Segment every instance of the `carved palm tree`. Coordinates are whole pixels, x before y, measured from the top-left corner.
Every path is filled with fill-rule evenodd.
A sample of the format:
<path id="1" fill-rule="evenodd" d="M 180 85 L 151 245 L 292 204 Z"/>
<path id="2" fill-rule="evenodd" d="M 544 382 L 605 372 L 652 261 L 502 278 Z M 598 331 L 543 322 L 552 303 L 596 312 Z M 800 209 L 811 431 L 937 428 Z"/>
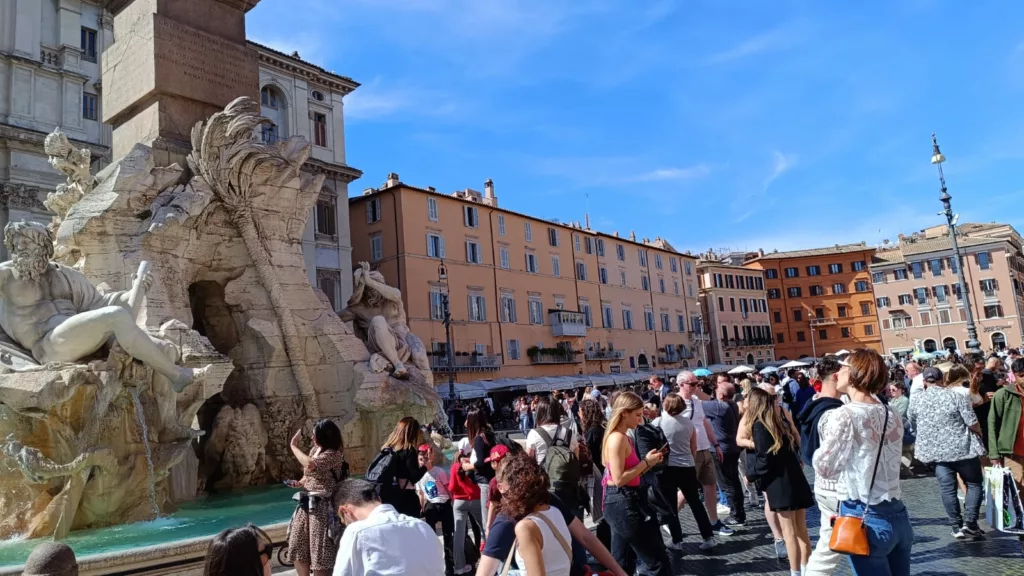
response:
<path id="1" fill-rule="evenodd" d="M 229 104 L 224 111 L 213 114 L 206 123 L 198 122 L 191 132 L 192 151 L 187 158 L 190 169 L 208 184 L 241 236 L 262 285 L 268 293 L 283 336 L 285 348 L 302 397 L 307 418 L 316 418 L 319 414 L 317 398 L 305 364 L 293 317 L 285 302 L 283 290 L 271 261 L 270 252 L 258 221 L 253 214 L 253 202 L 261 186 L 280 185 L 298 175 L 299 169 L 309 156 L 310 144 L 301 137 L 294 137 L 272 144 L 264 144 L 255 140 L 255 129 L 267 120 L 259 116 L 259 104 L 247 97 L 240 97 Z"/>

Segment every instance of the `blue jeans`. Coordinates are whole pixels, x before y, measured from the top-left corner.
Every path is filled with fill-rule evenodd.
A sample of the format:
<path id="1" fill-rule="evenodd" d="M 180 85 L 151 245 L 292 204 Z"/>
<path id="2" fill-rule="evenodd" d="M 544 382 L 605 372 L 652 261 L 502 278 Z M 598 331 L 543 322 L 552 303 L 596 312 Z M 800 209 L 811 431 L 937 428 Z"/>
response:
<path id="1" fill-rule="evenodd" d="M 910 570 L 911 550 L 914 538 L 914 534 L 906 508 L 900 500 L 890 500 L 871 506 L 864 516 L 865 504 L 859 501 L 849 501 L 841 502 L 839 511 L 840 515 L 863 517 L 870 547 L 869 556 L 849 556 L 850 563 L 855 576 L 909 576 Z"/>
<path id="2" fill-rule="evenodd" d="M 954 529 L 958 529 L 962 526 L 976 529 L 983 496 L 983 476 L 979 456 L 967 459 L 953 462 L 936 462 L 935 467 L 935 473 L 939 486 L 942 503 Z M 959 501 L 957 495 L 957 475 L 963 479 L 966 489 L 964 508 L 962 517 Z"/>
<path id="3" fill-rule="evenodd" d="M 529 425 L 529 417 L 528 413 L 523 415 L 520 415 L 519 420 L 519 428 L 521 432 L 526 433 L 530 430 Z"/>

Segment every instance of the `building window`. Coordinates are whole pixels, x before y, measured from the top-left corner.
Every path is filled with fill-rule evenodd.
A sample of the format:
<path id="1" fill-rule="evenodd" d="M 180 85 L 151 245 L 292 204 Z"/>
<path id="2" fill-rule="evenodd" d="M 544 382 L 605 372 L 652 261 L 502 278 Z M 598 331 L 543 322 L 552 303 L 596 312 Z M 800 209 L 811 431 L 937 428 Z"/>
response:
<path id="1" fill-rule="evenodd" d="M 685 319 L 683 314 L 677 314 L 677 327 L 679 332 L 685 332 Z"/>
<path id="2" fill-rule="evenodd" d="M 278 95 L 277 91 L 269 86 L 261 88 L 261 105 L 273 109 L 278 109 L 282 107 L 282 102 Z"/>
<path id="3" fill-rule="evenodd" d="M 814 317 L 818 319 L 824 319 L 824 308 L 820 307 L 814 308 Z M 840 316 L 845 316 L 845 306 L 840 311 Z"/>
<path id="4" fill-rule="evenodd" d="M 608 285 L 608 275 L 606 267 L 599 267 L 599 280 L 601 284 Z"/>
<path id="5" fill-rule="evenodd" d="M 841 263 L 834 264 L 829 264 L 829 270 L 830 274 L 838 274 L 843 272 L 843 267 Z"/>
<path id="6" fill-rule="evenodd" d="M 508 358 L 511 360 L 518 360 L 521 358 L 520 353 L 520 344 L 518 340 L 508 340 L 507 344 L 507 348 Z"/>
<path id="7" fill-rule="evenodd" d="M 658 282 L 659 280 L 659 289 L 661 293 L 665 293 L 666 291 L 664 278 L 659 277 Z"/>
<path id="8" fill-rule="evenodd" d="M 818 336 L 819 340 L 827 340 L 828 338 L 827 330 L 825 329 L 819 329 L 818 332 Z"/>
<path id="9" fill-rule="evenodd" d="M 893 271 L 893 276 L 895 281 L 906 280 L 908 277 L 906 269 L 902 268 Z"/>
<path id="10" fill-rule="evenodd" d="M 999 318 L 1003 317 L 1003 307 L 999 304 L 992 305 L 984 305 L 984 314 L 986 319 L 993 318 Z"/>
<path id="11" fill-rule="evenodd" d="M 866 292 L 870 290 L 868 281 L 860 280 L 855 282 L 855 288 L 857 292 Z"/>
<path id="12" fill-rule="evenodd" d="M 788 297 L 793 298 L 798 298 L 802 296 L 802 291 L 801 287 L 789 287 L 788 290 Z"/>
<path id="13" fill-rule="evenodd" d="M 322 92 L 315 90 L 314 89 L 311 93 L 312 98 L 317 101 L 322 102 L 325 100 L 325 96 Z"/>
<path id="14" fill-rule="evenodd" d="M 631 310 L 629 309 L 623 309 L 623 328 L 627 330 L 632 330 L 633 326 Z"/>
<path id="15" fill-rule="evenodd" d="M 938 324 L 947 324 L 951 323 L 951 318 L 949 309 L 938 310 Z"/>
<path id="16" fill-rule="evenodd" d="M 526 267 L 526 271 L 532 273 L 538 273 L 538 264 L 536 255 L 533 253 L 528 253 L 525 255 Z"/>
<path id="17" fill-rule="evenodd" d="M 931 325 L 931 320 L 929 312 L 921 312 L 920 314 L 921 326 L 927 326 Z"/>
<path id="18" fill-rule="evenodd" d="M 438 221 L 438 211 L 437 202 L 435 198 L 427 198 L 428 219 L 432 221 Z"/>
<path id="19" fill-rule="evenodd" d="M 621 243 L 616 245 L 617 258 L 620 262 L 625 260 L 624 251 L 624 247 Z"/>
<path id="20" fill-rule="evenodd" d="M 886 308 L 890 306 L 891 302 L 889 297 L 880 297 L 876 299 L 876 308 Z"/>
<path id="21" fill-rule="evenodd" d="M 947 287 L 944 285 L 941 285 L 933 287 L 933 293 L 935 297 L 938 304 L 948 304 L 948 296 Z"/>
<path id="22" fill-rule="evenodd" d="M 641 280 L 642 288 L 645 292 L 650 290 L 650 284 L 649 279 L 647 275 L 641 275 Z"/>
<path id="23" fill-rule="evenodd" d="M 604 244 L 603 239 L 597 237 L 596 242 L 596 251 L 598 256 L 603 257 L 605 256 Z"/>
<path id="24" fill-rule="evenodd" d="M 729 289 L 733 289 L 735 288 L 734 279 L 733 275 L 729 274 L 728 273 L 725 277 L 726 283 L 726 287 Z"/>
<path id="25" fill-rule="evenodd" d="M 927 306 L 929 293 L 928 288 L 915 288 L 915 297 L 917 301 L 918 306 Z"/>
<path id="26" fill-rule="evenodd" d="M 772 288 L 774 289 L 768 289 L 767 292 L 767 298 L 770 299 L 777 299 L 781 298 L 781 294 L 779 289 L 778 289 Z"/>
<path id="27" fill-rule="evenodd" d="M 660 254 L 656 254 L 655 261 L 655 267 L 658 269 L 663 269 L 662 261 L 662 257 Z"/>
<path id="28" fill-rule="evenodd" d="M 586 264 L 582 261 L 578 261 L 576 264 L 576 271 L 577 279 L 583 281 L 587 281 L 587 273 Z"/>
<path id="29" fill-rule="evenodd" d="M 793 312 L 793 317 L 794 321 L 799 322 L 803 321 L 803 316 L 802 309 L 794 309 Z"/>
<path id="30" fill-rule="evenodd" d="M 984 279 L 980 281 L 980 287 L 983 293 L 986 298 L 991 298 L 996 297 L 996 292 L 998 288 L 998 282 L 994 279 Z"/>
<path id="31" fill-rule="evenodd" d="M 729 299 L 730 305 L 730 312 L 736 312 L 735 298 L 730 297 Z"/>
<path id="32" fill-rule="evenodd" d="M 554 228 L 548 228 L 548 232 L 549 244 L 550 246 L 555 247 L 559 246 L 559 231 Z"/>
<path id="33" fill-rule="evenodd" d="M 881 320 L 881 326 L 882 330 L 889 330 L 891 329 L 891 325 L 890 320 L 886 318 Z"/>
<path id="34" fill-rule="evenodd" d="M 626 271 L 622 270 L 620 270 L 620 284 L 623 288 L 627 286 L 627 276 Z"/>
<path id="35" fill-rule="evenodd" d="M 915 279 L 919 279 L 923 278 L 923 267 L 921 262 L 912 262 L 911 265 L 911 271 Z"/>
<path id="36" fill-rule="evenodd" d="M 469 297 L 469 321 L 474 322 L 486 322 L 486 309 L 485 298 L 483 295 L 475 294 L 471 294 Z"/>
<path id="37" fill-rule="evenodd" d="M 429 293 L 429 297 L 430 319 L 440 321 L 444 320 L 444 315 L 443 298 L 440 289 L 434 288 Z"/>
<path id="38" fill-rule="evenodd" d="M 846 288 L 844 284 L 838 283 L 834 284 L 833 284 L 832 288 L 833 294 L 843 294 L 846 292 Z"/>
<path id="39" fill-rule="evenodd" d="M 374 223 L 380 221 L 381 217 L 381 213 L 380 198 L 371 198 L 366 204 L 366 223 Z"/>
<path id="40" fill-rule="evenodd" d="M 680 295 L 680 290 L 679 281 L 674 279 L 673 280 L 674 289 L 674 293 L 676 296 Z"/>
<path id="41" fill-rule="evenodd" d="M 532 242 L 532 227 L 531 222 L 527 221 L 524 224 L 524 230 L 525 240 L 528 242 Z"/>
<path id="42" fill-rule="evenodd" d="M 428 257 L 442 259 L 445 257 L 445 245 L 443 237 L 435 233 L 427 233 L 427 253 Z"/>
<path id="43" fill-rule="evenodd" d="M 507 323 L 517 323 L 517 318 L 516 308 L 514 296 L 506 293 L 501 295 L 501 321 Z"/>
<path id="44" fill-rule="evenodd" d="M 317 287 L 326 295 L 332 306 L 333 310 L 337 312 L 342 309 L 341 302 L 341 271 L 335 270 L 316 268 L 316 277 Z"/>
<path id="45" fill-rule="evenodd" d="M 781 311 L 773 311 L 773 318 L 774 322 L 779 323 L 783 322 L 782 321 Z"/>
<path id="46" fill-rule="evenodd" d="M 614 328 L 613 317 L 613 311 L 611 306 L 603 304 L 602 307 L 602 317 L 603 327 L 609 329 Z"/>
<path id="47" fill-rule="evenodd" d="M 911 294 L 900 294 L 898 297 L 898 301 L 900 305 L 911 305 L 913 301 L 913 298 Z"/>
<path id="48" fill-rule="evenodd" d="M 506 235 L 505 217 L 502 213 L 497 216 L 498 225 L 498 229 L 499 235 L 504 236 Z"/>
<path id="49" fill-rule="evenodd" d="M 379 261 L 383 256 L 383 250 L 382 235 L 378 233 L 371 236 L 371 261 Z"/>
<path id="50" fill-rule="evenodd" d="M 677 259 L 674 257 L 669 257 L 670 269 L 673 272 L 678 272 L 678 266 Z"/>
<path id="51" fill-rule="evenodd" d="M 315 209 L 315 233 L 333 237 L 337 235 L 336 216 L 336 199 L 333 194 L 328 193 L 324 193 L 319 196 Z"/>
<path id="52" fill-rule="evenodd" d="M 500 263 L 500 267 L 504 269 L 510 269 L 510 261 L 509 252 L 506 247 L 500 247 L 499 250 Z"/>
<path id="53" fill-rule="evenodd" d="M 785 343 L 784 334 L 780 332 L 781 333 L 776 333 L 776 343 L 781 344 Z"/>
<path id="54" fill-rule="evenodd" d="M 847 307 L 844 305 L 841 305 L 837 306 L 837 311 L 838 317 L 843 318 L 847 317 Z M 821 318 L 824 316 L 819 316 L 817 317 Z"/>
<path id="55" fill-rule="evenodd" d="M 720 312 L 724 312 L 724 298 L 722 297 L 718 297 L 718 304 L 719 310 Z"/>
<path id="56" fill-rule="evenodd" d="M 976 261 L 978 266 L 981 270 L 986 270 L 990 269 L 991 261 L 990 256 L 988 252 L 980 252 L 975 254 Z"/>
<path id="57" fill-rule="evenodd" d="M 806 266 L 807 276 L 817 276 L 821 274 L 820 266 L 816 265 Z"/>
<path id="58" fill-rule="evenodd" d="M 790 267 L 785 269 L 784 273 L 786 278 L 794 278 L 799 276 L 799 272 L 798 268 L 794 267 Z"/>
<path id="59" fill-rule="evenodd" d="M 805 333 L 802 331 L 797 331 L 796 334 L 796 339 L 798 342 L 802 342 L 806 341 L 805 337 Z M 780 342 L 781 344 L 781 339 Z"/>
<path id="60" fill-rule="evenodd" d="M 463 206 L 464 216 L 464 226 L 471 228 L 477 228 L 479 225 L 479 219 L 478 208 L 471 206 Z"/>
<path id="61" fill-rule="evenodd" d="M 756 281 L 755 285 L 755 289 L 759 290 L 763 290 L 763 279 L 760 277 L 755 277 L 755 281 Z"/>
<path id="62" fill-rule="evenodd" d="M 558 277 L 560 276 L 560 261 L 558 255 L 551 255 L 552 271 L 552 275 Z"/>
<path id="63" fill-rule="evenodd" d="M 778 279 L 777 270 L 773 269 L 768 269 L 766 270 L 765 271 L 765 278 L 770 279 Z"/>
<path id="64" fill-rule="evenodd" d="M 654 331 L 655 327 L 654 322 L 654 315 L 653 311 L 649 309 L 645 309 L 644 313 L 645 325 L 645 329 L 648 331 Z"/>
<path id="65" fill-rule="evenodd" d="M 638 261 L 641 267 L 648 267 L 647 258 L 647 251 L 643 249 L 638 249 Z"/>
<path id="66" fill-rule="evenodd" d="M 765 299 L 760 299 L 760 302 L 761 312 L 766 312 L 768 311 L 766 301 Z"/>
<path id="67" fill-rule="evenodd" d="M 317 146 L 326 148 L 328 147 L 327 132 L 327 119 L 326 114 L 314 112 L 312 116 L 314 144 Z"/>
<path id="68" fill-rule="evenodd" d="M 872 283 L 885 283 L 885 272 L 874 272 L 872 275 Z"/>
<path id="69" fill-rule="evenodd" d="M 870 336 L 874 335 L 874 326 L 871 324 L 865 324 L 864 327 L 864 333 L 866 336 Z"/>
<path id="70" fill-rule="evenodd" d="M 943 259 L 936 258 L 928 261 L 928 265 L 930 270 L 933 277 L 938 277 L 942 275 L 942 270 L 944 267 Z"/>
<path id="71" fill-rule="evenodd" d="M 819 285 L 813 285 L 809 287 L 809 291 L 811 296 L 822 296 L 824 293 L 823 287 Z"/>
<path id="72" fill-rule="evenodd" d="M 584 323 L 587 328 L 589 328 L 593 326 L 591 314 L 591 310 L 589 304 L 581 302 L 579 304 L 580 311 L 584 318 Z"/>
<path id="73" fill-rule="evenodd" d="M 83 106 L 82 115 L 85 120 L 98 120 L 98 111 L 97 104 L 98 100 L 96 94 L 83 93 Z"/>
<path id="74" fill-rule="evenodd" d="M 841 337 L 844 338 L 850 338 L 851 336 L 850 328 L 848 327 L 842 327 L 841 330 Z"/>
<path id="75" fill-rule="evenodd" d="M 581 252 L 581 238 L 579 234 L 573 234 L 574 248 L 575 252 L 577 252 L 577 253 Z"/>
<path id="76" fill-rule="evenodd" d="M 81 41 L 82 59 L 89 62 L 96 63 L 98 50 L 97 47 L 97 31 L 91 28 L 81 27 Z"/>
<path id="77" fill-rule="evenodd" d="M 539 297 L 530 297 L 528 303 L 529 319 L 531 324 L 542 325 L 543 323 L 543 318 L 542 303 Z"/>
<path id="78" fill-rule="evenodd" d="M 480 264 L 482 261 L 480 245 L 478 242 L 472 241 L 466 241 L 466 258 L 468 263 Z"/>
<path id="79" fill-rule="evenodd" d="M 862 271 L 866 268 L 866 262 L 864 261 L 856 261 L 852 263 L 852 267 L 853 271 L 857 272 Z"/>

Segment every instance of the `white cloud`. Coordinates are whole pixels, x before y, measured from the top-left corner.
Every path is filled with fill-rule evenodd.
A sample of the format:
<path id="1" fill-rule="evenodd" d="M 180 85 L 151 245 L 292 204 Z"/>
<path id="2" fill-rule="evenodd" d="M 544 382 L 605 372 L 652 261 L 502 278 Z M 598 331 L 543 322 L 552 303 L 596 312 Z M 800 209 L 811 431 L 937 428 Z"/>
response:
<path id="1" fill-rule="evenodd" d="M 792 24 L 775 28 L 750 37 L 736 45 L 711 55 L 705 60 L 709 64 L 722 64 L 766 53 L 774 52 L 786 49 L 794 45 L 797 40 L 798 32 Z"/>
<path id="2" fill-rule="evenodd" d="M 798 157 L 795 155 L 787 155 L 777 150 L 772 153 L 773 161 L 773 166 L 770 174 L 764 184 L 764 191 L 766 192 L 771 184 L 777 179 L 790 170 L 796 165 Z"/>
<path id="3" fill-rule="evenodd" d="M 710 165 L 704 163 L 686 167 L 666 168 L 660 168 L 640 173 L 622 180 L 624 182 L 651 182 L 682 181 L 695 179 L 704 177 L 710 174 L 712 170 Z"/>
<path id="4" fill-rule="evenodd" d="M 402 115 L 427 116 L 446 116 L 454 114 L 458 109 L 457 104 L 446 95 L 435 91 L 386 83 L 380 78 L 376 78 L 361 86 L 346 98 L 345 109 L 347 117 L 354 120 L 370 120 Z"/>

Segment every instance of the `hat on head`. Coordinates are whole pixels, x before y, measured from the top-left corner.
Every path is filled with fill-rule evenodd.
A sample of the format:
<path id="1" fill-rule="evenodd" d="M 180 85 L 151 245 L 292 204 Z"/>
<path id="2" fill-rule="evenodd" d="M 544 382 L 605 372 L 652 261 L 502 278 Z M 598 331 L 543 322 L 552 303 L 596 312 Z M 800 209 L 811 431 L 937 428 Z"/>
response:
<path id="1" fill-rule="evenodd" d="M 942 371 L 938 368 L 934 367 L 930 367 L 925 369 L 923 373 L 923 380 L 930 383 L 941 382 L 943 379 L 943 375 Z"/>
<path id="2" fill-rule="evenodd" d="M 483 462 L 490 463 L 495 462 L 503 458 L 509 454 L 509 449 L 507 446 L 499 444 L 491 448 L 490 455 Z"/>
<path id="3" fill-rule="evenodd" d="M 426 452 L 430 450 L 432 448 L 430 444 L 424 443 L 419 446 L 418 449 L 419 452 Z"/>
<path id="4" fill-rule="evenodd" d="M 600 391 L 595 388 L 595 389 L 591 391 L 590 396 L 594 399 L 599 399 L 601 395 Z"/>

